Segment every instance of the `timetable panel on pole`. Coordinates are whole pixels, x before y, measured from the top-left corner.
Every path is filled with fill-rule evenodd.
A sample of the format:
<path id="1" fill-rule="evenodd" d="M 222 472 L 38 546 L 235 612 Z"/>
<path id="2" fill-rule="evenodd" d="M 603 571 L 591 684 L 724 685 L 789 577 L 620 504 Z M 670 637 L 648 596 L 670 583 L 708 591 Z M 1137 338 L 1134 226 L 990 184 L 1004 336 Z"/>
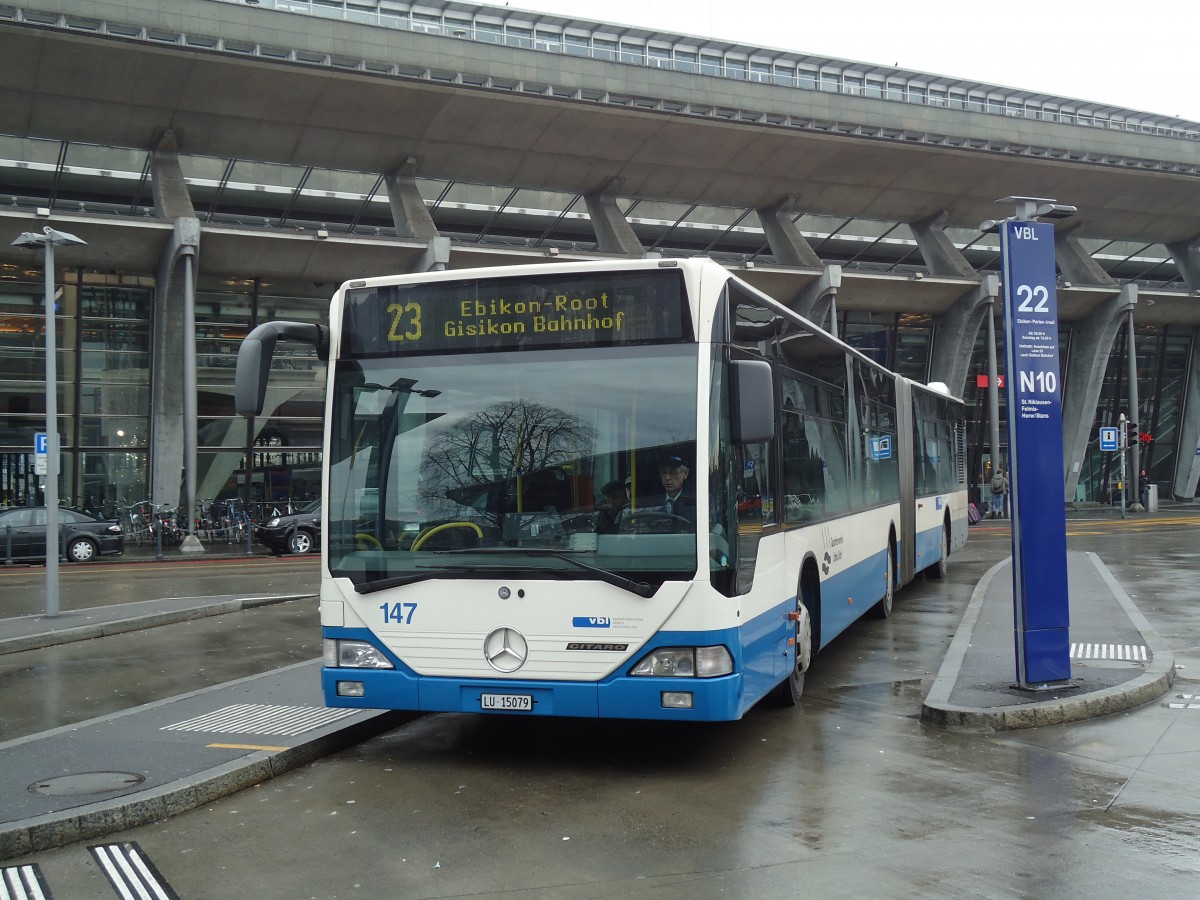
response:
<path id="1" fill-rule="evenodd" d="M 1004 315 L 1008 377 L 1007 394 L 1013 524 L 1014 603 L 1017 676 L 1022 687 L 1064 681 L 1070 679 L 1068 585 L 1067 581 L 1062 424 L 1062 388 L 1059 361 L 1053 225 L 1031 221 L 1009 220 L 1000 225 L 1004 273 Z"/>

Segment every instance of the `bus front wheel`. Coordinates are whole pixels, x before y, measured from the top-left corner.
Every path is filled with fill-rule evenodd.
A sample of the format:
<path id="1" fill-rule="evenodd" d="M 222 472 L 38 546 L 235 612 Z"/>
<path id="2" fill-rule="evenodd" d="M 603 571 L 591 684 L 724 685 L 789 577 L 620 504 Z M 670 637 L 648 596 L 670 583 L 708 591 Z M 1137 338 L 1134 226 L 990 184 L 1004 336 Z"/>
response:
<path id="1" fill-rule="evenodd" d="M 795 625 L 795 663 L 789 675 L 776 689 L 775 699 L 784 707 L 795 707 L 803 695 L 806 673 L 811 664 L 814 640 L 812 620 L 804 601 L 798 598 Z"/>

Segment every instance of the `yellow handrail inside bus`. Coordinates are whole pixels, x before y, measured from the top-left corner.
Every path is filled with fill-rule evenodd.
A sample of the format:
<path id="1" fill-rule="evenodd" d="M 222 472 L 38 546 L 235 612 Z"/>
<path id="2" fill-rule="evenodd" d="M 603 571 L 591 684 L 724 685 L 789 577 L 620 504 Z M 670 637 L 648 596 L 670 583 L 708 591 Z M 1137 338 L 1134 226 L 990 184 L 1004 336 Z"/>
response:
<path id="1" fill-rule="evenodd" d="M 434 527 L 422 533 L 415 539 L 410 547 L 410 551 L 416 551 L 430 537 L 444 530 L 455 528 L 473 528 L 481 540 L 483 536 L 483 531 L 475 522 L 463 522 L 454 522 L 444 523 Z"/>

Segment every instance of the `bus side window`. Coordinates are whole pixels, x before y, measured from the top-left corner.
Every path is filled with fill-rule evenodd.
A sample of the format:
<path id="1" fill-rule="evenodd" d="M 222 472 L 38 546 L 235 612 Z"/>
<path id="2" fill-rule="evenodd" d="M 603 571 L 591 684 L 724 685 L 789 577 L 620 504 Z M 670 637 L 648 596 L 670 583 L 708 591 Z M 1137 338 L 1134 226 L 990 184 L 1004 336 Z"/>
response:
<path id="1" fill-rule="evenodd" d="M 784 471 L 785 520 L 789 522 L 803 522 L 820 516 L 824 503 L 824 482 L 821 460 L 816 449 L 812 447 L 807 435 L 804 418 L 796 411 L 785 409 L 782 420 Z"/>
<path id="2" fill-rule="evenodd" d="M 737 519 L 736 539 L 738 563 L 734 588 L 737 594 L 748 593 L 752 587 L 757 554 L 764 527 L 775 523 L 775 496 L 770 475 L 769 444 L 734 445 Z"/>
<path id="3" fill-rule="evenodd" d="M 776 522 L 776 486 L 772 484 L 770 454 L 771 443 L 738 444 L 733 441 L 730 407 L 728 369 L 721 361 L 714 361 L 712 373 L 713 386 L 710 407 L 713 441 L 710 451 L 710 503 L 713 507 L 711 543 L 721 551 L 713 550 L 713 585 L 730 597 L 746 593 L 752 588 L 759 543 L 764 527 Z"/>

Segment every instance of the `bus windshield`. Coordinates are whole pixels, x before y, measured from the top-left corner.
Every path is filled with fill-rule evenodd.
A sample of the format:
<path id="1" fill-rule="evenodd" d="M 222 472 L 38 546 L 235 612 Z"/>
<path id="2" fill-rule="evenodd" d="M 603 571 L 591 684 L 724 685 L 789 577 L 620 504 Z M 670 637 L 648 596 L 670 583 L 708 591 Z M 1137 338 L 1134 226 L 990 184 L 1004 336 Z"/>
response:
<path id="1" fill-rule="evenodd" d="M 328 561 L 332 575 L 352 578 L 359 592 L 431 577 L 498 577 L 593 578 L 598 571 L 647 584 L 693 575 L 697 564 L 694 484 L 689 508 L 667 510 L 659 465 L 674 459 L 686 472 L 695 472 L 697 349 L 695 344 L 666 345 L 377 358 L 343 359 L 336 364 L 330 440 Z"/>

